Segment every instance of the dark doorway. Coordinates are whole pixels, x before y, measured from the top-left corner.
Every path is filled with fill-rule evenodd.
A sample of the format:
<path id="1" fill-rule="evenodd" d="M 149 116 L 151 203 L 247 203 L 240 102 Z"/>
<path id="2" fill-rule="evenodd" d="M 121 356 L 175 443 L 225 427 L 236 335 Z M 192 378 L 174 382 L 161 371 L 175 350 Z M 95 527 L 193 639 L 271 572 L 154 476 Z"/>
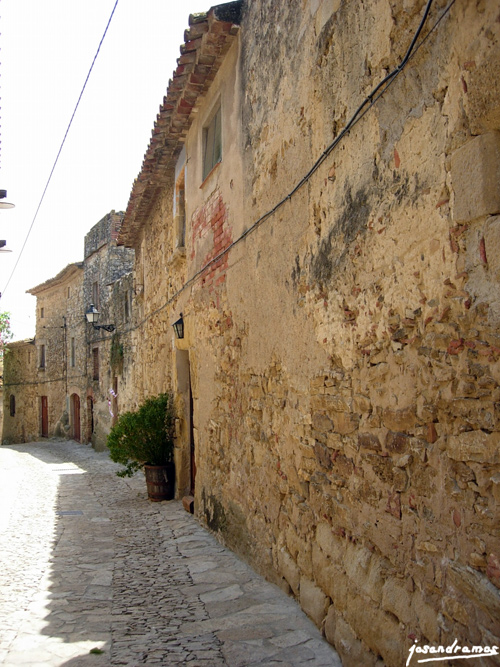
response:
<path id="1" fill-rule="evenodd" d="M 81 436 L 80 417 L 80 397 L 76 394 L 72 394 L 71 399 L 72 434 L 72 438 L 80 443 Z"/>
<path id="2" fill-rule="evenodd" d="M 41 396 L 41 437 L 48 437 L 49 433 L 48 424 L 48 396 Z"/>
<path id="3" fill-rule="evenodd" d="M 194 411 L 193 406 L 193 400 L 190 369 L 188 367 L 188 381 L 189 403 L 189 431 L 190 451 L 191 473 L 191 489 L 190 493 L 194 498 L 195 486 L 196 469 L 195 452 L 195 444 L 194 437 L 193 416 Z"/>
<path id="4" fill-rule="evenodd" d="M 177 460 L 180 464 L 181 469 L 176 472 L 179 492 L 186 502 L 185 506 L 189 505 L 190 511 L 193 511 L 196 471 L 196 452 L 194 434 L 194 403 L 191 379 L 189 350 L 176 350 L 177 379 L 177 391 L 182 396 L 184 409 L 181 418 L 180 444 L 180 455 Z"/>

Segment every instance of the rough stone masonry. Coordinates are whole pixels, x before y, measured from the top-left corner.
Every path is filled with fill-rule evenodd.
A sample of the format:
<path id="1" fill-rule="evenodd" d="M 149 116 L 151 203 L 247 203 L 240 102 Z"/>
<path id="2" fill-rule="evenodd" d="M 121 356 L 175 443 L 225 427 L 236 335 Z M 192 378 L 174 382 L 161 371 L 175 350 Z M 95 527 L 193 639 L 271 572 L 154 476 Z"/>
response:
<path id="1" fill-rule="evenodd" d="M 119 241 L 136 249 L 135 281 L 141 287 L 134 341 L 133 385 L 139 398 L 168 388 L 175 392 L 179 415 L 176 455 L 179 494 L 188 492 L 195 471 L 195 512 L 225 541 L 296 598 L 339 651 L 345 665 L 403 664 L 414 641 L 449 644 L 455 639 L 481 645 L 500 644 L 499 442 L 500 356 L 500 90 L 500 11 L 497 3 L 483 0 L 446 2 L 296 0 L 233 4 L 230 18 L 217 8 L 192 18 L 121 228 Z M 222 159 L 206 173 L 202 146 L 220 108 Z M 186 337 L 175 341 L 171 325 L 183 313 Z M 180 192 L 186 227 L 185 241 L 178 242 Z M 343 131 L 364 99 L 366 112 L 348 132 Z M 372 93 L 390 72 L 398 72 L 382 95 Z M 418 39 L 409 59 L 404 59 L 415 35 Z"/>

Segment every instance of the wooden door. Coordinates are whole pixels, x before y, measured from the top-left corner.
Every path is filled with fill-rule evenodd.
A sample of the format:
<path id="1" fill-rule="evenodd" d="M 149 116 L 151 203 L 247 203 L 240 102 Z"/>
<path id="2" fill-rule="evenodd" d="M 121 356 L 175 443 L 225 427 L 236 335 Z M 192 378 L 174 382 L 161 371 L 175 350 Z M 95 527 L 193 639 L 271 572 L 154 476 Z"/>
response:
<path id="1" fill-rule="evenodd" d="M 41 396 L 41 437 L 48 437 L 48 400 L 47 396 Z"/>
<path id="2" fill-rule="evenodd" d="M 73 394 L 71 398 L 72 402 L 72 435 L 73 439 L 79 442 L 81 438 L 80 417 L 80 400 L 78 394 Z"/>

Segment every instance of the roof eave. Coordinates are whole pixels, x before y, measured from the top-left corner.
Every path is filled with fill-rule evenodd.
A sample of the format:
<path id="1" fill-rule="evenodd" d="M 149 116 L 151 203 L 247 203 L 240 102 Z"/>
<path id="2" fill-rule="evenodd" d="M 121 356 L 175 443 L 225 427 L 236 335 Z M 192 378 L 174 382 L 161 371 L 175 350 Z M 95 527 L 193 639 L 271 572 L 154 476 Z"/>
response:
<path id="1" fill-rule="evenodd" d="M 26 290 L 26 293 L 36 296 L 46 290 L 58 286 L 64 282 L 71 278 L 79 272 L 83 271 L 83 262 L 79 262 L 77 263 L 73 263 L 68 265 L 54 277 L 35 287 Z"/>
<path id="2" fill-rule="evenodd" d="M 185 32 L 177 64 L 152 131 L 152 136 L 139 174 L 133 184 L 128 204 L 118 238 L 118 245 L 135 247 L 141 229 L 147 219 L 162 188 L 174 172 L 177 159 L 195 115 L 197 107 L 211 84 L 238 32 L 242 12 L 243 0 L 214 6 L 205 14 L 190 14 L 189 27 Z"/>

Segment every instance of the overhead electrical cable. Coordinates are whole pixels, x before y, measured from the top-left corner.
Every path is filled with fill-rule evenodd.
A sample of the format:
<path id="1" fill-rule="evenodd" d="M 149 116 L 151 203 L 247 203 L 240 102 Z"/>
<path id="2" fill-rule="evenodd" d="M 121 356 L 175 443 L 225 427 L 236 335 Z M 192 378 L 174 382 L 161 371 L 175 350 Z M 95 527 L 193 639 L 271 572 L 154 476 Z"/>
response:
<path id="1" fill-rule="evenodd" d="M 117 6 L 120 0 L 116 0 L 92 62 L 71 117 L 48 178 L 34 216 L 23 244 L 18 257 L 1 295 L 4 294 L 16 270 L 36 220 L 44 199 L 60 156 L 73 121 L 93 69 Z"/>
<path id="2" fill-rule="evenodd" d="M 234 247 L 259 227 L 263 222 L 271 217 L 300 189 L 306 184 L 330 154 L 352 129 L 366 114 L 384 94 L 406 67 L 408 63 L 416 54 L 455 4 L 456 0 L 451 0 L 445 9 L 422 39 L 417 46 L 417 41 L 427 20 L 433 1 L 428 0 L 421 20 L 404 57 L 398 65 L 377 84 L 358 107 L 346 125 L 323 152 L 302 179 L 294 186 L 292 190 L 271 209 L 261 216 L 257 220 L 226 248 L 213 258 L 192 276 L 163 304 L 150 313 L 134 326 L 130 327 L 127 331 L 131 331 L 141 327 L 150 319 L 176 300 L 184 290 L 193 285 L 200 276 L 204 274 L 206 270 L 227 254 Z"/>

